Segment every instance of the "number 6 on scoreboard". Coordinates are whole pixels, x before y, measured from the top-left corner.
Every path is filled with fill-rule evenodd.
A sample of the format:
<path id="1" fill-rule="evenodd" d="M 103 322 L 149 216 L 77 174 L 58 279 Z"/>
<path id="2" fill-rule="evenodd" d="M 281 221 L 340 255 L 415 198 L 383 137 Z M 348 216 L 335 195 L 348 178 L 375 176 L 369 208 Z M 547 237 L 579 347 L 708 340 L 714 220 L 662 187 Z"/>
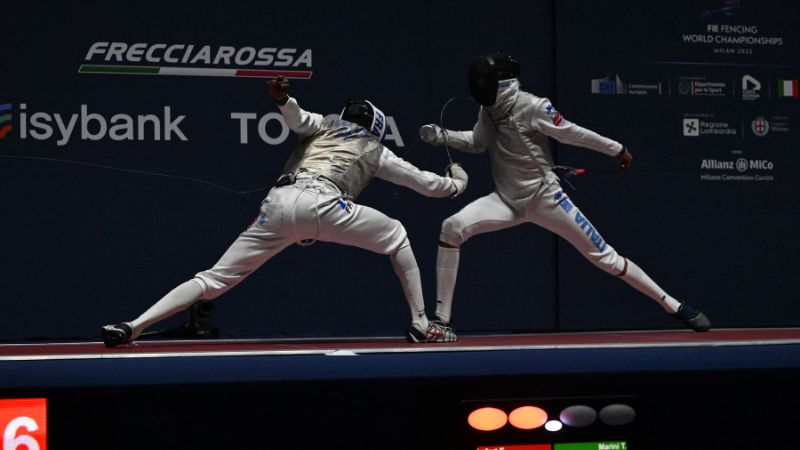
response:
<path id="1" fill-rule="evenodd" d="M 33 399 L 20 399 L 0 400 L 0 427 L 3 431 L 2 436 L 2 450 L 46 450 L 46 399 L 41 398 Z"/>

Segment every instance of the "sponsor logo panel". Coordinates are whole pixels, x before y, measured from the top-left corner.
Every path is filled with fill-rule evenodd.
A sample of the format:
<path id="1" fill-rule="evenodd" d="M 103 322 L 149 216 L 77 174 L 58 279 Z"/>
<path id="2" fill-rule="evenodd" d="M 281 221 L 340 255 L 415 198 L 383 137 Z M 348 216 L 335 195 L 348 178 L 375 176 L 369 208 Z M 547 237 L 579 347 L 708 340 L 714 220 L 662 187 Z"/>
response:
<path id="1" fill-rule="evenodd" d="M 755 77 L 749 74 L 745 74 L 741 80 L 741 99 L 748 101 L 753 100 L 757 100 L 761 98 L 761 94 L 762 84 L 760 80 Z"/>
<path id="2" fill-rule="evenodd" d="M 682 122 L 682 135 L 689 138 L 700 137 L 734 137 L 739 135 L 737 122 L 732 120 L 718 117 L 714 114 L 706 113 L 699 114 L 685 113 Z"/>
<path id="3" fill-rule="evenodd" d="M 729 80 L 703 76 L 679 76 L 675 78 L 677 96 L 702 97 L 731 97 L 732 93 L 731 84 Z"/>
<path id="4" fill-rule="evenodd" d="M 704 182 L 721 182 L 725 181 L 740 182 L 771 182 L 775 180 L 774 170 L 777 164 L 770 159 L 760 158 L 747 158 L 741 156 L 727 159 L 716 159 L 704 158 L 700 160 L 700 180 Z M 740 153 L 739 151 L 735 151 L 731 154 Z"/>
<path id="5" fill-rule="evenodd" d="M 663 92 L 663 84 L 661 81 L 647 80 L 647 76 L 635 81 L 625 81 L 618 75 L 608 75 L 602 78 L 591 79 L 591 92 L 594 94 L 609 94 L 632 95 L 644 96 L 649 95 L 661 96 Z"/>
<path id="6" fill-rule="evenodd" d="M 26 101 L 18 104 L 18 111 L 14 111 L 13 103 L 0 103 L 0 142 L 14 135 L 18 141 L 37 141 L 53 143 L 57 147 L 63 147 L 78 141 L 107 142 L 131 141 L 154 142 L 190 142 L 192 136 L 186 124 L 190 122 L 189 115 L 181 112 L 174 105 L 165 105 L 159 110 L 140 113 L 110 112 L 105 108 L 100 112 L 87 104 L 80 104 L 71 113 L 52 112 L 40 104 L 31 104 Z M 253 112 L 232 112 L 227 115 L 238 127 L 238 136 L 230 136 L 241 144 L 248 144 L 257 137 L 261 142 L 270 145 L 281 145 L 289 138 L 290 130 L 283 117 L 279 112 L 260 114 Z M 386 116 L 386 133 L 383 139 L 399 147 L 405 145 L 394 117 Z M 338 118 L 338 114 L 328 114 L 328 118 Z"/>
<path id="7" fill-rule="evenodd" d="M 309 79 L 314 75 L 312 69 L 313 55 L 312 49 L 286 48 L 263 46 L 246 46 L 238 47 L 195 44 L 109 42 L 103 41 L 92 43 L 78 69 L 78 73 L 89 74 L 130 75 L 162 75 L 208 77 L 252 77 L 273 78 L 280 75 L 290 78 Z"/>

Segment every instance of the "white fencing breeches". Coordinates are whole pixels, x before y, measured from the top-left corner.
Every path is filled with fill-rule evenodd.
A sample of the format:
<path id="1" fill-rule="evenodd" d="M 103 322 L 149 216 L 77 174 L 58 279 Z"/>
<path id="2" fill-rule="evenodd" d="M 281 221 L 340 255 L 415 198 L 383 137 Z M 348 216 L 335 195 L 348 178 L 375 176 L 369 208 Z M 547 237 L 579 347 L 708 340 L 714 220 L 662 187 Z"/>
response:
<path id="1" fill-rule="evenodd" d="M 598 232 L 562 190 L 557 182 L 542 187 L 542 191 L 527 206 L 521 215 L 517 214 L 501 200 L 500 196 L 495 192 L 473 201 L 456 214 L 446 219 L 443 224 L 440 237 L 441 241 L 453 247 L 459 247 L 466 241 L 475 235 L 504 229 L 528 222 L 538 225 L 560 236 L 572 244 L 584 257 L 603 270 L 614 275 L 620 275 L 624 267 L 624 259 L 620 257 L 612 246 L 605 242 Z"/>
<path id="2" fill-rule="evenodd" d="M 407 238 L 406 231 L 400 222 L 370 207 L 343 200 L 339 191 L 322 181 L 297 179 L 296 184 L 273 188 L 262 203 L 259 216 L 233 243 L 213 267 L 196 275 L 203 286 L 202 299 L 207 300 L 217 297 L 240 282 L 271 258 L 293 243 L 316 240 L 358 247 L 380 254 L 393 254 L 402 247 Z"/>
<path id="3" fill-rule="evenodd" d="M 616 276 L 658 303 L 669 313 L 675 313 L 681 303 L 669 295 L 633 262 L 619 255 L 614 248 L 605 241 L 600 234 L 563 191 L 557 182 L 542 186 L 542 191 L 528 204 L 522 214 L 517 214 L 503 202 L 496 192 L 473 201 L 456 214 L 446 219 L 443 224 L 439 240 L 452 248 L 440 246 L 437 258 L 437 317 L 446 322 L 450 320 L 459 256 L 458 249 L 462 244 L 475 235 L 504 229 L 528 222 L 536 224 L 556 234 L 566 240 L 586 258 L 595 265 L 609 274 Z"/>

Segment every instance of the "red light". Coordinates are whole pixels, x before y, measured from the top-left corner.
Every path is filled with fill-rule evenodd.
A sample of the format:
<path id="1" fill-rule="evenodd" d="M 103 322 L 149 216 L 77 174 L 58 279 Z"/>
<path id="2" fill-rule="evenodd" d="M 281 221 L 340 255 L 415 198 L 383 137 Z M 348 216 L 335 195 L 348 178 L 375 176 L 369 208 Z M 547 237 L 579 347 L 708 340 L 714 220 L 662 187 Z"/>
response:
<path id="1" fill-rule="evenodd" d="M 521 445 L 508 445 L 488 446 L 484 446 L 478 447 L 478 450 L 552 450 L 551 444 L 523 444 Z"/>
<path id="2" fill-rule="evenodd" d="M 511 425 L 517 428 L 528 430 L 538 428 L 544 425 L 547 421 L 547 413 L 542 409 L 535 406 L 523 406 L 517 408 L 510 413 L 509 418 Z"/>
<path id="3" fill-rule="evenodd" d="M 468 422 L 471 427 L 477 430 L 484 431 L 492 431 L 503 427 L 507 423 L 508 419 L 506 413 L 499 409 L 491 407 L 485 407 L 474 410 L 468 415 Z"/>

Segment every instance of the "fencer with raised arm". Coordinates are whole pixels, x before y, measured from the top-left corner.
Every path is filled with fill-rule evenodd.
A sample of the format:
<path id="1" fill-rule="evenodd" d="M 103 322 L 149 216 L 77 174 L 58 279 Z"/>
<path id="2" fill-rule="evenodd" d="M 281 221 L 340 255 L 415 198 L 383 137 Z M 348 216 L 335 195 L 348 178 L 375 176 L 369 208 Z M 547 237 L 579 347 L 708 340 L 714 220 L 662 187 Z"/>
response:
<path id="1" fill-rule="evenodd" d="M 288 95 L 289 81 L 281 77 L 268 82 L 268 88 L 290 129 L 302 138 L 288 160 L 282 174 L 261 204 L 258 216 L 237 238 L 213 267 L 197 274 L 165 295 L 135 320 L 101 327 L 104 343 L 110 347 L 131 342 L 150 326 L 187 308 L 196 302 L 212 300 L 237 285 L 263 264 L 292 244 L 309 245 L 315 241 L 332 242 L 356 247 L 389 256 L 411 312 L 411 323 L 405 334 L 410 342 L 448 342 L 458 339 L 451 329 L 427 320 L 419 270 L 405 229 L 401 222 L 387 216 L 378 210 L 354 201 L 374 176 L 408 188 L 426 196 L 449 198 L 463 193 L 468 181 L 467 173 L 458 165 L 450 165 L 443 176 L 419 169 L 396 155 L 381 143 L 386 126 L 386 118 L 380 110 L 367 100 L 351 100 L 346 103 L 339 117 L 331 118 L 303 110 L 295 99 Z"/>

